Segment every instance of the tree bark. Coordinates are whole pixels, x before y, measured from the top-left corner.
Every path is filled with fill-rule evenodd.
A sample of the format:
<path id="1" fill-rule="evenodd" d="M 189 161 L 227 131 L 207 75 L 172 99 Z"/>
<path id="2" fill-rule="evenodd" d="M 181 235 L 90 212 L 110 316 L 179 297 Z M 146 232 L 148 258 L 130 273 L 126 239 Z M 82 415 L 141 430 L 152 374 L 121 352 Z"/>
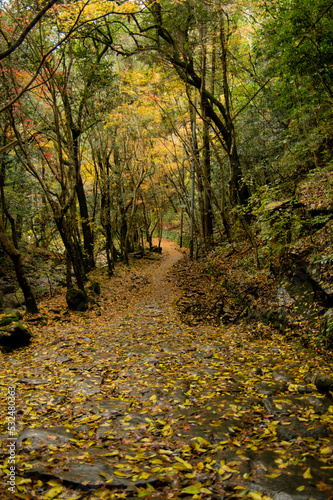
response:
<path id="1" fill-rule="evenodd" d="M 205 105 L 203 102 L 203 172 L 204 183 L 203 198 L 203 232 L 204 240 L 206 248 L 210 248 L 213 244 L 213 213 L 212 209 L 210 188 L 211 176 L 211 157 L 209 135 L 209 126 L 205 118 Z"/>
<path id="2" fill-rule="evenodd" d="M 24 295 L 26 307 L 27 312 L 33 314 L 38 313 L 38 308 L 37 303 L 35 298 L 30 284 L 28 280 L 25 275 L 23 267 L 21 254 L 17 248 L 13 244 L 6 233 L 2 217 L 0 215 L 0 242 L 5 252 L 11 260 L 14 266 L 17 280 L 21 288 Z"/>
<path id="3" fill-rule="evenodd" d="M 81 249 L 75 235 L 71 234 L 72 233 L 68 228 L 64 222 L 64 218 L 55 216 L 55 220 L 58 230 L 72 263 L 75 277 L 79 289 L 85 292 L 84 284 L 87 279 L 84 267 Z"/>
<path id="4" fill-rule="evenodd" d="M 111 213 L 111 205 L 109 179 L 109 161 L 107 158 L 105 166 L 106 170 L 103 180 L 102 178 L 101 193 L 101 209 L 100 216 L 101 224 L 105 231 L 106 239 L 106 251 L 108 268 L 108 272 L 109 276 L 113 276 L 114 272 L 114 260 L 115 250 L 113 242 L 112 234 Z M 101 173 L 104 170 L 101 159 L 99 160 Z"/>
<path id="5" fill-rule="evenodd" d="M 83 255 L 85 266 L 86 273 L 95 268 L 94 249 L 94 237 L 93 232 L 91 228 L 91 221 L 89 216 L 87 202 L 85 193 L 81 174 L 79 174 L 78 179 L 78 183 L 76 187 L 77 195 L 79 204 L 83 236 L 84 253 Z"/>

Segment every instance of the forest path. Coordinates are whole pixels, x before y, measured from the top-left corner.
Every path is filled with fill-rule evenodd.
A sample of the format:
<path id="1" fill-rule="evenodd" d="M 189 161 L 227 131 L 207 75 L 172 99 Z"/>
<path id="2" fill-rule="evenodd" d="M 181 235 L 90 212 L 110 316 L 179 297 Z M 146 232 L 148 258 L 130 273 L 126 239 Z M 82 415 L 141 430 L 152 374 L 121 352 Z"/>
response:
<path id="1" fill-rule="evenodd" d="M 168 321 L 171 317 L 175 320 L 177 315 L 174 307 L 174 303 L 179 294 L 167 276 L 168 272 L 184 255 L 176 244 L 167 240 L 162 240 L 163 256 L 159 266 L 152 270 L 149 277 L 150 287 L 148 291 L 143 294 L 144 296 L 130 309 L 137 314 L 142 313 L 142 322 L 144 322 L 147 315 L 141 308 L 146 307 L 153 309 L 157 307 L 160 309 L 158 315 L 161 316 L 161 310 L 168 314 Z M 157 239 L 153 240 L 153 244 L 159 244 Z M 127 310 L 127 314 L 131 312 Z"/>
<path id="2" fill-rule="evenodd" d="M 5 482 L 8 466 L 8 429 L 6 425 L 6 408 L 3 404 L 2 453 L 3 464 L 0 498 L 51 499 L 177 498 L 217 499 L 238 498 L 285 500 L 332 499 L 333 467 L 333 405 L 329 395 L 320 395 L 312 383 L 311 355 L 281 341 L 278 337 L 253 340 L 250 327 L 243 325 L 224 327 L 202 326 L 190 327 L 181 321 L 173 305 L 181 292 L 176 289 L 167 271 L 182 257 L 175 245 L 163 242 L 163 259 L 147 267 L 135 267 L 128 273 L 104 282 L 104 296 L 109 282 L 115 288 L 127 287 L 136 299 L 125 307 L 113 290 L 109 302 L 100 302 L 100 309 L 72 316 L 64 323 L 35 328 L 36 337 L 32 346 L 2 357 L 2 400 L 6 400 L 6 384 L 16 388 L 16 493 L 12 497 Z"/>

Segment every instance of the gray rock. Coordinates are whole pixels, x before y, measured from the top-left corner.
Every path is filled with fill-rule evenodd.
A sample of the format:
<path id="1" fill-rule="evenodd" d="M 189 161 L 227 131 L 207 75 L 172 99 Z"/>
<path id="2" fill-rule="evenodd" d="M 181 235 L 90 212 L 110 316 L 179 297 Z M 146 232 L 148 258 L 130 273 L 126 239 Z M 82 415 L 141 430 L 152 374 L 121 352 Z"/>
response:
<path id="1" fill-rule="evenodd" d="M 293 419 L 290 425 L 282 425 L 278 426 L 277 431 L 277 435 L 280 440 L 287 441 L 291 441 L 295 439 L 300 436 L 304 438 L 310 438 L 319 439 L 327 437 L 329 434 L 329 429 L 324 425 L 317 424 L 309 425 L 305 425 L 304 422 L 300 422 L 295 419 Z"/>
<path id="2" fill-rule="evenodd" d="M 152 475 L 146 479 L 131 479 L 132 473 L 131 468 L 125 469 L 128 473 L 128 477 L 124 477 L 114 474 L 117 470 L 109 459 L 103 453 L 100 449 L 89 449 L 88 455 L 91 463 L 82 462 L 86 457 L 78 457 L 78 452 L 67 452 L 66 457 L 66 463 L 58 465 L 54 463 L 50 466 L 46 468 L 44 464 L 39 461 L 32 462 L 33 467 L 25 473 L 26 476 L 40 478 L 49 479 L 53 478 L 62 481 L 63 483 L 85 491 L 102 487 L 108 480 L 108 486 L 112 488 L 119 488 L 123 489 L 135 486 L 145 486 L 148 484 L 155 484 L 158 480 L 156 476 Z M 54 453 L 52 456 L 54 462 L 63 462 L 63 453 Z M 145 467 L 144 470 L 150 473 L 150 469 Z"/>
<path id="3" fill-rule="evenodd" d="M 100 391 L 100 387 L 104 378 L 100 376 L 90 376 L 92 377 L 83 378 L 81 377 L 77 382 L 71 391 L 71 395 L 77 395 L 81 394 L 87 396 L 98 394 Z"/>
<path id="4" fill-rule="evenodd" d="M 54 428 L 45 429 L 37 428 L 30 428 L 26 429 L 22 432 L 18 438 L 17 443 L 17 449 L 21 451 L 28 451 L 35 450 L 52 445 L 57 446 L 66 445 L 73 436 L 72 432 L 68 429 L 64 427 L 56 427 Z"/>
<path id="5" fill-rule="evenodd" d="M 286 383 L 290 383 L 292 379 L 291 378 L 288 374 L 285 374 L 277 372 L 273 372 L 272 375 L 273 379 L 278 382 Z"/>
<path id="6" fill-rule="evenodd" d="M 287 388 L 286 384 L 278 382 L 277 383 L 271 382 L 273 383 L 260 383 L 255 385 L 255 389 L 256 389 L 258 393 L 268 397 L 276 394 L 283 393 L 287 390 Z"/>
<path id="7" fill-rule="evenodd" d="M 316 376 L 315 380 L 315 384 L 318 391 L 323 394 L 329 391 L 333 388 L 333 378 L 323 374 L 320 374 Z"/>
<path id="8" fill-rule="evenodd" d="M 25 304 L 25 299 L 22 291 L 20 290 L 15 293 L 8 294 L 3 297 L 2 300 L 2 307 L 5 309 L 14 309 L 21 306 Z"/>
<path id="9" fill-rule="evenodd" d="M 48 383 L 48 380 L 39 378 L 21 378 L 23 379 L 19 379 L 19 383 L 35 385 L 42 385 Z"/>

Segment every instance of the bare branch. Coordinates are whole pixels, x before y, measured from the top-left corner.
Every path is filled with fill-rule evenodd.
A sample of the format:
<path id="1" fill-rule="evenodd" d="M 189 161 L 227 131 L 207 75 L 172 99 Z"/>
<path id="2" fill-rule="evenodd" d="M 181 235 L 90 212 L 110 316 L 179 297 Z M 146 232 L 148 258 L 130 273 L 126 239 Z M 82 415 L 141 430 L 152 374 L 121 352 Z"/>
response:
<path id="1" fill-rule="evenodd" d="M 58 0 L 50 0 L 41 11 L 39 11 L 33 19 L 23 31 L 17 40 L 7 48 L 4 52 L 0 53 L 0 60 L 1 60 L 7 57 L 12 53 L 23 43 L 25 39 L 28 34 L 45 14 Z"/>

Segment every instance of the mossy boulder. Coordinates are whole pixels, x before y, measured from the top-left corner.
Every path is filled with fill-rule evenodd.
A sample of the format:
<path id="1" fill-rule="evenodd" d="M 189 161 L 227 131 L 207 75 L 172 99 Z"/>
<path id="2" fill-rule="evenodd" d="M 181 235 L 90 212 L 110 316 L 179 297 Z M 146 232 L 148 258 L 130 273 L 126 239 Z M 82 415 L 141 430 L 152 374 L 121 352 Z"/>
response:
<path id="1" fill-rule="evenodd" d="M 18 311 L 13 311 L 15 310 L 11 311 L 10 311 L 4 315 L 0 318 L 0 328 L 4 327 L 11 324 L 12 323 L 20 321 L 22 318 L 22 314 Z"/>
<path id="2" fill-rule="evenodd" d="M 321 393 L 325 393 L 333 390 L 333 381 L 332 377 L 322 374 L 318 374 L 320 375 L 317 375 L 314 382 L 318 391 Z"/>
<path id="3" fill-rule="evenodd" d="M 70 310 L 77 311 L 84 311 L 87 309 L 88 305 L 88 299 L 87 294 L 83 291 L 78 289 L 72 288 L 68 290 L 66 294 L 66 298 L 67 304 Z"/>
<path id="4" fill-rule="evenodd" d="M 31 332 L 27 326 L 20 322 L 13 322 L 7 325 L 0 328 L 0 346 L 9 349 L 15 349 L 29 344 L 31 340 L 32 336 Z"/>

